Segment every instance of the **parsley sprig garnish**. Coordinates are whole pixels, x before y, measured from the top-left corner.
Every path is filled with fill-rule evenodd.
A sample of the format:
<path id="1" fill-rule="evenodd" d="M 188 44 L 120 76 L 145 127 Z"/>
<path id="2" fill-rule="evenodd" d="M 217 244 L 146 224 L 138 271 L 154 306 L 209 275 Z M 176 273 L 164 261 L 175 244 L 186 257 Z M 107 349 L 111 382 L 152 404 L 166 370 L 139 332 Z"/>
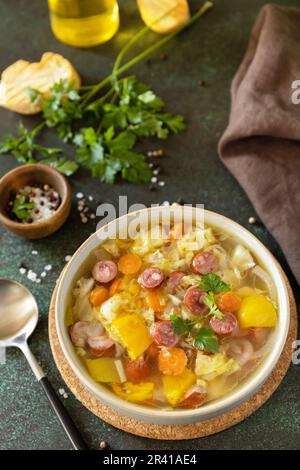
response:
<path id="1" fill-rule="evenodd" d="M 207 292 L 212 292 L 213 294 L 217 294 L 223 292 L 229 291 L 230 290 L 230 286 L 221 279 L 217 274 L 213 273 L 207 273 L 201 277 L 200 286 L 201 289 Z"/>
<path id="2" fill-rule="evenodd" d="M 202 327 L 197 329 L 197 322 L 188 319 L 184 319 L 176 315 L 171 315 L 170 317 L 174 330 L 178 335 L 182 335 L 186 334 L 188 337 L 192 337 L 194 340 L 194 346 L 198 349 L 213 353 L 219 351 L 219 345 L 217 337 L 211 329 Z"/>
<path id="3" fill-rule="evenodd" d="M 203 298 L 203 302 L 208 306 L 210 315 L 213 315 L 220 319 L 224 318 L 224 314 L 218 309 L 215 298 L 215 294 L 220 294 L 218 293 L 226 292 L 230 290 L 230 286 L 221 279 L 217 274 L 213 273 L 208 273 L 203 275 L 200 282 L 200 288 L 206 292 L 207 292 L 206 296 Z"/>
<path id="4" fill-rule="evenodd" d="M 211 329 L 205 327 L 197 328 L 197 321 L 182 318 L 176 315 L 171 315 L 170 318 L 175 332 L 179 335 L 186 335 L 194 339 L 194 346 L 198 349 L 213 353 L 219 351 L 219 345 L 217 337 Z M 207 293 L 204 297 L 203 300 L 209 309 L 208 316 L 213 315 L 220 319 L 224 318 L 224 314 L 218 309 L 215 299 L 215 294 L 216 294 L 230 290 L 230 286 L 222 280 L 219 276 L 214 273 L 209 273 L 201 276 L 200 288 Z"/>
<path id="5" fill-rule="evenodd" d="M 179 32 L 192 24 L 211 7 L 212 3 L 208 1 L 199 10 L 182 28 L 158 40 L 121 66 L 121 62 L 125 54 L 149 29 L 145 27 L 129 40 L 117 56 L 112 73 L 95 85 L 85 86 L 78 90 L 75 82 L 61 81 L 53 85 L 48 96 L 43 101 L 39 90 L 27 89 L 26 93 L 36 105 L 42 101 L 42 122 L 34 129 L 30 131 L 20 124 L 17 136 L 9 135 L 5 136 L 0 147 L 0 153 L 14 155 L 21 163 L 33 163 L 39 161 L 53 166 L 67 175 L 74 173 L 79 166 L 88 169 L 93 176 L 107 183 L 113 183 L 118 174 L 122 179 L 135 183 L 150 181 L 151 173 L 144 157 L 135 148 L 140 138 L 147 137 L 154 137 L 165 140 L 171 133 L 176 134 L 185 128 L 182 115 L 172 115 L 164 110 L 165 104 L 155 92 L 132 76 L 120 78 L 122 74 L 142 60 L 150 55 L 176 36 Z M 50 128 L 56 131 L 59 139 L 77 146 L 75 161 L 62 157 L 62 149 L 45 147 L 36 142 L 43 128 Z"/>

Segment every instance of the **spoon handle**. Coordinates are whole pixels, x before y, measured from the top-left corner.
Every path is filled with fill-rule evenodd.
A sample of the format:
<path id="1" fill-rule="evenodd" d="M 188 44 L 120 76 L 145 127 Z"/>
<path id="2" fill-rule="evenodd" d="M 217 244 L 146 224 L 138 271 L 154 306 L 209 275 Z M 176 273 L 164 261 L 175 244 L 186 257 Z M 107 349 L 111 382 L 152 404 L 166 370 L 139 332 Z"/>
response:
<path id="1" fill-rule="evenodd" d="M 88 450 L 88 448 L 75 425 L 72 419 L 58 397 L 55 391 L 48 378 L 44 376 L 39 381 L 51 405 L 64 429 L 70 440 L 75 450 Z"/>

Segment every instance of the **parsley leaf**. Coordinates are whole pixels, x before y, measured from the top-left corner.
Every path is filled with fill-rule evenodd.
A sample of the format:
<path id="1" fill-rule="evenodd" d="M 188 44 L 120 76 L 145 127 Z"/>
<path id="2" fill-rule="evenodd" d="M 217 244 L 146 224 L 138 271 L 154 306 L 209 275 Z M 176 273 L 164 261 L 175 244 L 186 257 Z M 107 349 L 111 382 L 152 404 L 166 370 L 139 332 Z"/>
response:
<path id="1" fill-rule="evenodd" d="M 35 207 L 34 203 L 29 201 L 27 197 L 24 195 L 17 195 L 15 199 L 14 200 L 12 211 L 16 216 L 19 219 L 29 219 L 31 216 L 31 210 Z"/>
<path id="2" fill-rule="evenodd" d="M 194 344 L 197 349 L 204 350 L 208 352 L 217 352 L 219 349 L 219 345 L 218 340 L 211 329 L 202 327 L 197 330 L 193 332 L 192 331 L 196 324 L 196 322 L 188 319 L 184 319 L 176 315 L 171 315 L 170 317 L 175 333 L 179 335 L 187 334 L 190 337 L 194 337 Z"/>
<path id="3" fill-rule="evenodd" d="M 195 326 L 195 322 L 188 319 L 184 319 L 176 315 L 171 315 L 170 317 L 175 333 L 179 335 L 186 333 L 190 333 L 194 326 Z"/>
<path id="4" fill-rule="evenodd" d="M 82 129 L 75 135 L 74 142 L 78 147 L 76 154 L 76 159 L 79 164 L 90 170 L 93 176 L 98 178 L 103 182 L 111 184 L 115 181 L 116 176 L 120 173 L 123 179 L 135 183 L 149 181 L 151 174 L 150 168 L 145 161 L 144 156 L 131 150 L 136 141 L 136 137 L 131 132 L 127 131 L 122 132 L 114 137 L 114 128 L 111 126 L 103 135 L 97 132 L 91 127 Z"/>
<path id="5" fill-rule="evenodd" d="M 218 308 L 216 304 L 213 292 L 209 292 L 205 297 L 204 295 L 203 302 L 209 307 L 210 311 L 209 314 L 212 315 L 216 316 L 217 318 L 221 319 L 225 316 L 224 315 Z"/>
<path id="6" fill-rule="evenodd" d="M 219 351 L 219 345 L 217 337 L 215 335 L 211 329 L 202 327 L 204 328 L 200 328 L 195 336 L 195 341 L 194 343 L 196 348 L 199 349 L 209 352 L 214 353 Z"/>
<path id="7" fill-rule="evenodd" d="M 208 273 L 204 275 L 203 275 L 200 282 L 200 288 L 206 292 L 210 291 L 214 293 L 215 294 L 228 291 L 230 290 L 230 286 L 226 283 L 217 275 L 213 273 Z"/>
<path id="8" fill-rule="evenodd" d="M 61 173 L 67 176 L 70 176 L 75 173 L 78 168 L 78 166 L 76 162 L 62 158 L 51 157 L 48 159 L 46 159 L 42 161 L 43 163 L 48 165 L 55 169 Z"/>
<path id="9" fill-rule="evenodd" d="M 60 138 L 65 142 L 70 141 L 73 136 L 72 124 L 74 120 L 80 119 L 83 115 L 82 109 L 79 103 L 80 101 L 80 96 L 78 92 L 76 82 L 74 81 L 69 82 L 65 79 L 54 84 L 51 89 L 48 97 L 44 100 L 43 107 L 43 116 L 48 127 L 56 129 Z"/>
<path id="10" fill-rule="evenodd" d="M 41 100 L 41 93 L 39 90 L 31 88 L 32 87 L 27 87 L 25 91 L 28 96 L 33 104 L 39 104 Z"/>

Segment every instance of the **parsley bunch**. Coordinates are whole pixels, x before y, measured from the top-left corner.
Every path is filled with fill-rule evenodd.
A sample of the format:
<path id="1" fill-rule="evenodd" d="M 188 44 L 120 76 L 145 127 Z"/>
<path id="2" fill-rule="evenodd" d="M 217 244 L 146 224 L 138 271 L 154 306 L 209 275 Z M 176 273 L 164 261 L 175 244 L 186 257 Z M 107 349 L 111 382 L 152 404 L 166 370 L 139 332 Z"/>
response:
<path id="1" fill-rule="evenodd" d="M 143 155 L 134 149 L 141 137 L 154 137 L 165 140 L 171 133 L 177 134 L 185 128 L 183 117 L 179 115 L 175 116 L 164 110 L 165 104 L 155 92 L 132 76 L 120 78 L 121 74 L 157 50 L 173 38 L 181 31 L 193 23 L 212 6 L 212 2 L 205 2 L 195 15 L 180 29 L 164 37 L 122 65 L 121 62 L 125 54 L 149 29 L 145 27 L 134 36 L 118 54 L 111 74 L 95 85 L 82 87 L 79 91 L 75 82 L 61 81 L 53 85 L 48 96 L 44 100 L 38 90 L 30 89 L 26 91 L 33 103 L 42 103 L 42 122 L 31 132 L 20 123 L 17 136 L 9 135 L 5 136 L 0 146 L 0 154 L 9 154 L 15 156 L 21 163 L 33 163 L 39 161 L 50 165 L 67 175 L 71 175 L 80 166 L 89 170 L 91 175 L 107 183 L 113 183 L 118 175 L 129 182 L 138 183 L 148 181 L 151 177 L 151 173 Z M 50 128 L 55 130 L 60 140 L 76 145 L 75 161 L 62 157 L 62 149 L 45 147 L 35 142 L 44 128 Z"/>

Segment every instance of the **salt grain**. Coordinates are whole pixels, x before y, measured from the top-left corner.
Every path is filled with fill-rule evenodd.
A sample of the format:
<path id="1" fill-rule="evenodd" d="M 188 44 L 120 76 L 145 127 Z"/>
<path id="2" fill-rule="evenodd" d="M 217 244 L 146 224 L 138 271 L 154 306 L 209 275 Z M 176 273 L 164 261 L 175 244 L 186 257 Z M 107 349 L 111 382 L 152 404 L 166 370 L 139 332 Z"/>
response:
<path id="1" fill-rule="evenodd" d="M 68 398 L 68 394 L 66 393 L 64 393 L 63 396 L 64 399 L 67 399 Z"/>
<path id="2" fill-rule="evenodd" d="M 27 274 L 27 278 L 33 282 L 35 282 L 37 278 L 37 274 L 31 270 L 29 270 Z"/>
<path id="3" fill-rule="evenodd" d="M 66 257 L 65 255 L 65 262 L 69 262 L 71 260 L 72 256 L 71 255 L 67 255 Z"/>
<path id="4" fill-rule="evenodd" d="M 31 254 L 32 252 L 32 255 L 38 255 L 38 251 L 36 250 L 32 250 Z"/>
<path id="5" fill-rule="evenodd" d="M 52 269 L 52 265 L 48 264 L 50 265 L 47 265 L 43 268 L 47 271 L 51 271 Z"/>
<path id="6" fill-rule="evenodd" d="M 81 192 L 78 192 L 76 195 L 76 196 L 78 199 L 82 199 L 84 196 L 85 195 Z"/>
<path id="7" fill-rule="evenodd" d="M 88 196 L 89 201 L 93 201 L 93 197 L 92 196 Z"/>
<path id="8" fill-rule="evenodd" d="M 158 185 L 162 187 L 165 186 L 165 181 L 160 181 L 159 180 Z"/>
<path id="9" fill-rule="evenodd" d="M 45 278 L 47 275 L 48 274 L 44 271 L 43 271 L 40 276 L 43 278 Z"/>
<path id="10" fill-rule="evenodd" d="M 154 175 L 151 179 L 151 183 L 157 183 L 157 177 L 155 176 Z"/>
<path id="11" fill-rule="evenodd" d="M 19 269 L 20 274 L 25 274 L 26 273 L 26 269 L 22 267 Z"/>
<path id="12" fill-rule="evenodd" d="M 62 395 L 65 393 L 65 390 L 62 388 L 59 388 L 58 392 L 61 396 Z"/>

